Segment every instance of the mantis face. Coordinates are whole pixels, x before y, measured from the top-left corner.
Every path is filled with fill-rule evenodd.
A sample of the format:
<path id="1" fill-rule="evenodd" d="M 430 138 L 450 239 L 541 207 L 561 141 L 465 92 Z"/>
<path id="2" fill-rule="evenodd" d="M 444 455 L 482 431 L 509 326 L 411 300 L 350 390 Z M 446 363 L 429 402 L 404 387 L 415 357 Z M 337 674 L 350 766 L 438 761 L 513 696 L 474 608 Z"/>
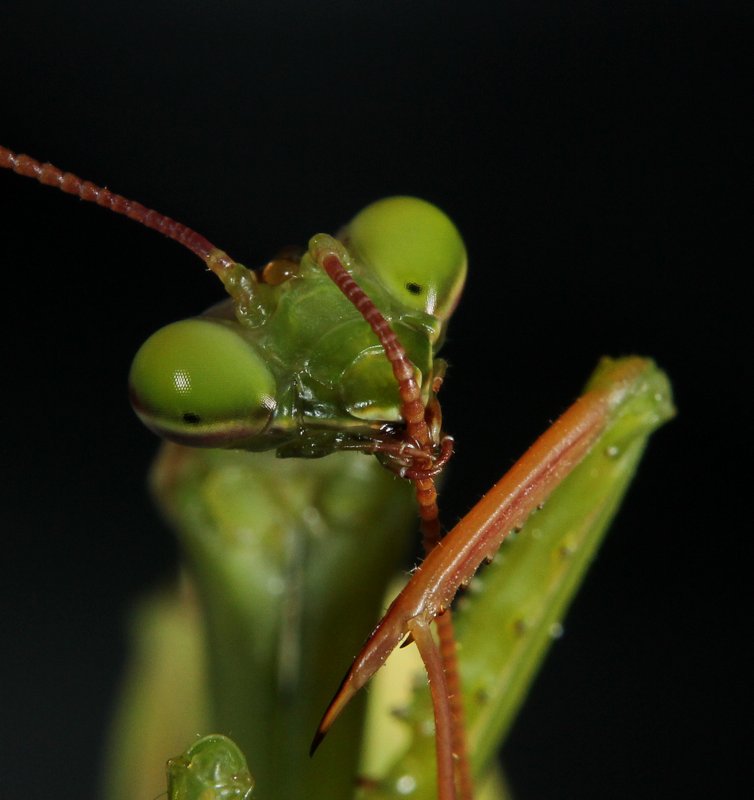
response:
<path id="1" fill-rule="evenodd" d="M 294 455 L 323 455 L 337 448 L 344 438 L 357 446 L 385 424 L 401 422 L 400 407 L 394 376 L 375 336 L 309 253 L 304 256 L 281 282 L 256 284 L 254 301 L 262 307 L 261 324 L 245 325 L 222 306 L 210 310 L 205 316 L 168 325 L 149 338 L 135 356 L 129 379 L 132 404 L 143 422 L 161 436 L 183 444 L 256 450 L 277 449 Z M 433 359 L 448 317 L 457 303 L 466 274 L 466 251 L 460 235 L 448 217 L 431 203 L 411 197 L 392 197 L 373 203 L 357 215 L 342 233 L 353 271 L 402 340 L 421 375 L 423 396 L 428 397 L 433 376 L 438 372 Z"/>

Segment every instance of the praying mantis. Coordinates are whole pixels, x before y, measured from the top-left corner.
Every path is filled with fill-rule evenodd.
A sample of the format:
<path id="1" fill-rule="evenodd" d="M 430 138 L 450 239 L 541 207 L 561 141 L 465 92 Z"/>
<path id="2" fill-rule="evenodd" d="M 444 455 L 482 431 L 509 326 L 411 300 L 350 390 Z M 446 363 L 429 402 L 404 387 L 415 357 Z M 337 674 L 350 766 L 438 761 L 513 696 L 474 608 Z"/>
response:
<path id="1" fill-rule="evenodd" d="M 645 358 L 603 362 L 583 397 L 440 544 L 432 481 L 450 455 L 452 441 L 443 435 L 438 396 L 446 367 L 435 355 L 464 280 L 466 251 L 455 227 L 439 209 L 412 198 L 395 198 L 370 205 L 337 237 L 316 235 L 306 251 L 284 251 L 264 268 L 261 279 L 188 228 L 54 168 L 0 148 L 0 164 L 133 217 L 189 246 L 223 282 L 232 299 L 194 320 L 174 324 L 152 336 L 135 357 L 130 384 L 132 403 L 143 422 L 168 440 L 153 477 L 165 512 L 179 531 L 191 574 L 180 591 L 152 609 L 152 618 L 177 624 L 195 647 L 186 681 L 211 699 L 177 702 L 193 708 L 183 722 L 187 738 L 209 724 L 241 743 L 261 797 L 345 797 L 353 795 L 356 775 L 363 797 L 471 797 L 472 778 L 481 779 L 483 796 L 501 796 L 503 789 L 489 773 L 490 758 L 633 471 L 648 433 L 673 414 L 667 379 Z M 425 693 L 400 712 L 411 735 L 403 753 L 374 773 L 358 769 L 362 709 L 345 715 L 310 762 L 307 738 L 317 747 L 341 710 L 399 643 L 417 645 L 430 674 L 434 720 Z M 401 477 L 417 483 L 428 554 L 359 653 L 330 706 L 327 699 L 373 621 L 403 543 L 401 523 L 411 516 L 411 496 Z M 125 752 L 148 740 L 143 719 L 134 735 L 122 727 L 113 783 L 123 787 L 139 768 L 125 764 Z M 458 689 L 449 608 L 458 588 L 471 582 L 457 619 L 461 672 Z M 474 585 L 475 570 L 513 533 L 516 545 Z M 203 677 L 198 641 L 207 644 L 208 677 Z M 173 795 L 199 796 L 174 779 Z M 437 620 L 441 627 L 439 651 L 428 626 Z M 186 444 L 227 448 L 195 451 Z M 369 711 L 372 719 L 385 715 L 385 707 Z M 154 711 L 144 716 L 156 728 Z"/>

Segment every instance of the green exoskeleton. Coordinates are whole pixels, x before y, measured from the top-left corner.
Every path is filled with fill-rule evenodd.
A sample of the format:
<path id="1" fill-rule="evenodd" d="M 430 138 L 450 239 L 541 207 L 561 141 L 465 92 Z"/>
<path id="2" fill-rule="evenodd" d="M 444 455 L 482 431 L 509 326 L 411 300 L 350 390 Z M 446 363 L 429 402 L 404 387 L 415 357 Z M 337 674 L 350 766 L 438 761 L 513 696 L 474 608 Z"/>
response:
<path id="1" fill-rule="evenodd" d="M 242 267 L 195 232 L 114 194 L 0 147 L 0 164 L 126 214 L 186 244 L 221 278 L 231 298 L 195 319 L 169 325 L 148 340 L 134 359 L 130 382 L 133 405 L 147 425 L 168 440 L 152 475 L 155 494 L 182 542 L 187 568 L 179 589 L 150 602 L 140 612 L 134 664 L 115 727 L 109 770 L 109 797 L 154 796 L 164 784 L 164 763 L 200 734 L 229 734 L 245 755 L 260 798 L 470 798 L 473 780 L 479 799 L 507 796 L 492 759 L 636 466 L 649 433 L 674 413 L 667 379 L 651 362 L 636 357 L 601 363 L 582 397 L 526 454 L 418 568 L 359 653 L 331 704 L 327 705 L 343 673 L 384 607 L 384 595 L 407 540 L 404 529 L 412 517 L 411 490 L 398 474 L 415 482 L 428 552 L 438 528 L 432 478 L 451 454 L 436 398 L 445 368 L 436 356 L 467 269 L 464 245 L 453 223 L 433 205 L 411 198 L 392 198 L 370 205 L 334 238 L 320 233 L 305 252 L 286 251 L 257 274 Z M 170 762 L 170 797 L 179 800 L 245 797 L 251 792 L 242 759 L 222 736 L 212 735 Z M 432 695 L 415 682 L 416 666 L 401 663 L 416 649 L 408 646 L 369 700 L 367 744 L 362 754 L 364 696 L 356 693 L 399 642 L 417 644 L 431 677 Z M 358 708 L 345 712 L 312 760 L 307 753 L 313 734 L 317 745 L 352 695 Z M 460 586 L 471 583 L 455 612 L 455 631 L 460 647 L 457 669 L 449 605 Z M 509 537 L 504 550 L 477 581 L 473 573 Z M 427 628 L 438 624 L 440 651 Z"/>
<path id="2" fill-rule="evenodd" d="M 222 302 L 198 318 L 175 323 L 155 333 L 136 354 L 130 377 L 132 403 L 142 420 L 164 438 L 185 444 L 262 451 L 275 449 L 280 456 L 322 456 L 341 449 L 363 449 L 385 438 L 385 427 L 401 423 L 398 386 L 377 337 L 309 252 L 297 259 L 281 258 L 268 265 L 263 283 L 248 273 L 249 286 L 240 300 Z M 442 342 L 448 317 L 457 304 L 466 274 L 466 255 L 462 239 L 449 219 L 433 205 L 414 198 L 400 197 L 377 202 L 358 214 L 343 235 L 353 256 L 353 274 L 397 334 L 419 372 L 422 395 L 426 404 L 435 378 L 444 365 L 435 363 L 435 353 Z M 327 237 L 319 237 L 315 246 L 327 245 Z"/>

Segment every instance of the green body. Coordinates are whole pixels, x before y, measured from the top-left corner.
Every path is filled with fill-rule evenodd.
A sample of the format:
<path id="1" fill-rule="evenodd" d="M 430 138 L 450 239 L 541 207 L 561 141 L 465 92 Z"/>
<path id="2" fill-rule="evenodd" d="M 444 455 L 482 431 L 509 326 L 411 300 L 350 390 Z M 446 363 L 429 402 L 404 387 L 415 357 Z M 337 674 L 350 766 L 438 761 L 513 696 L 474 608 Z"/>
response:
<path id="1" fill-rule="evenodd" d="M 335 453 L 321 460 L 276 459 L 274 455 L 322 456 L 349 445 L 365 446 L 377 430 L 400 421 L 394 377 L 374 334 L 321 270 L 315 255 L 306 254 L 294 276 L 277 285 L 256 286 L 250 312 L 233 304 L 215 308 L 201 319 L 169 327 L 138 354 L 132 373 L 132 392 L 138 412 L 149 425 L 173 440 L 234 449 L 196 449 L 167 444 L 153 472 L 154 494 L 181 542 L 187 570 L 180 590 L 145 607 L 137 634 L 135 661 L 115 726 L 107 781 L 110 800 L 156 796 L 164 786 L 164 761 L 185 749 L 197 735 L 226 734 L 241 748 L 256 783 L 253 796 L 266 800 L 345 800 L 354 796 L 434 798 L 436 794 L 432 713 L 420 666 L 402 664 L 378 674 L 369 710 L 367 747 L 362 754 L 366 692 L 342 716 L 312 760 L 307 751 L 320 717 L 355 653 L 387 605 L 385 593 L 415 528 L 411 487 L 360 453 Z M 649 433 L 673 414 L 666 378 L 649 362 L 593 451 L 461 599 L 456 617 L 472 766 L 484 800 L 507 796 L 493 758 L 635 469 Z M 342 235 L 349 268 L 398 333 L 418 368 L 425 397 L 430 394 L 438 347 L 463 278 L 450 270 L 445 294 L 421 279 L 391 269 L 379 278 L 369 259 L 385 264 L 409 247 L 380 247 L 384 210 L 377 204 L 358 217 Z M 170 800 L 214 800 L 228 781 L 187 780 L 192 750 L 171 763 Z M 212 380 L 193 394 L 175 390 L 209 374 Z M 217 745 L 219 774 L 228 755 L 222 740 L 209 740 L 208 753 Z M 609 381 L 614 366 L 606 360 L 593 380 Z M 462 242 L 447 263 L 465 261 Z M 223 357 L 215 357 L 210 339 L 218 340 Z M 448 242 L 434 230 L 431 238 L 447 249 Z M 239 369 L 242 381 L 225 385 Z"/>
<path id="2" fill-rule="evenodd" d="M 420 663 L 404 661 L 414 647 L 394 654 L 370 691 L 369 734 L 361 769 L 357 767 L 364 723 L 362 698 L 339 719 L 313 760 L 307 753 L 317 721 L 358 647 L 386 605 L 379 598 L 404 546 L 412 515 L 410 491 L 369 457 L 341 453 L 318 461 L 280 460 L 266 454 L 187 449 L 168 444 L 155 469 L 152 485 L 184 547 L 193 590 L 152 605 L 138 631 L 135 650 L 141 654 L 116 724 L 109 779 L 111 800 L 156 795 L 164 784 L 164 763 L 201 733 L 219 732 L 231 735 L 244 752 L 257 783 L 255 798 L 405 797 L 434 798 L 435 763 L 431 707 Z M 636 468 L 649 434 L 673 414 L 667 379 L 649 363 L 645 375 L 586 460 L 473 583 L 458 605 L 456 620 L 473 768 L 486 798 L 506 798 L 504 786 L 490 769 L 495 755 Z M 367 788 L 355 789 L 357 774 L 378 780 Z M 600 379 L 609 379 L 609 366 L 599 369 Z"/>
<path id="3" fill-rule="evenodd" d="M 163 790 L 165 759 L 182 751 L 197 735 L 215 732 L 230 735 L 244 751 L 261 797 L 347 798 L 357 773 L 365 697 L 315 761 L 308 757 L 310 741 L 322 710 L 365 635 L 380 614 L 383 590 L 409 544 L 413 512 L 410 486 L 390 474 L 373 459 L 357 453 L 341 453 L 321 460 L 277 459 L 274 455 L 188 448 L 166 444 L 152 472 L 153 492 L 180 540 L 187 568 L 178 592 L 161 596 L 141 610 L 134 626 L 134 659 L 114 731 L 107 781 L 109 798 L 153 797 Z"/>

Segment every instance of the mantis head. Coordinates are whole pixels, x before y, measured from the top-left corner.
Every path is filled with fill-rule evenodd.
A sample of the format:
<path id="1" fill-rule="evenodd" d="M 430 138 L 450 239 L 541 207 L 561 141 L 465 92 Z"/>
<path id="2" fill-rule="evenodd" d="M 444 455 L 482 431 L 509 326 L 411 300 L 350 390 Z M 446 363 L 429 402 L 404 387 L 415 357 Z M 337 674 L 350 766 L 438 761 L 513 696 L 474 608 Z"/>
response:
<path id="1" fill-rule="evenodd" d="M 310 249 L 307 268 L 295 269 L 286 279 L 271 286 L 234 261 L 223 262 L 222 270 L 215 270 L 212 254 L 207 264 L 218 273 L 233 297 L 235 317 L 226 310 L 212 309 L 207 316 L 170 324 L 149 338 L 135 356 L 129 379 L 131 402 L 144 424 L 163 437 L 187 445 L 259 449 L 277 446 L 281 427 L 294 425 L 275 413 L 279 405 L 288 407 L 298 419 L 302 413 L 297 401 L 281 402 L 293 389 L 322 407 L 319 392 L 338 392 L 345 381 L 351 398 L 354 390 L 346 376 L 355 374 L 353 364 L 369 365 L 355 370 L 364 381 L 364 403 L 371 401 L 376 383 L 387 381 L 394 394 L 396 385 L 383 356 L 364 360 L 369 344 L 354 344 L 353 334 L 344 337 L 342 363 L 324 380 L 320 377 L 322 356 L 318 354 L 343 317 L 322 323 L 327 293 L 337 293 L 319 263 L 320 257 Z M 341 233 L 342 242 L 323 235 L 314 238 L 331 242 L 343 260 L 384 290 L 385 302 L 401 311 L 389 314 L 395 323 L 404 315 L 434 318 L 434 338 L 423 350 L 431 354 L 439 331 L 457 303 L 466 274 L 466 253 L 460 234 L 447 216 L 434 205 L 410 196 L 381 199 L 361 211 Z M 282 340 L 291 336 L 282 320 L 295 315 L 297 331 L 306 330 L 307 350 L 295 354 L 295 368 Z M 348 425 L 345 411 L 335 416 Z M 420 367 L 428 373 L 431 362 Z M 319 418 L 314 424 L 331 424 Z M 244 291 L 233 294 L 240 283 Z"/>

